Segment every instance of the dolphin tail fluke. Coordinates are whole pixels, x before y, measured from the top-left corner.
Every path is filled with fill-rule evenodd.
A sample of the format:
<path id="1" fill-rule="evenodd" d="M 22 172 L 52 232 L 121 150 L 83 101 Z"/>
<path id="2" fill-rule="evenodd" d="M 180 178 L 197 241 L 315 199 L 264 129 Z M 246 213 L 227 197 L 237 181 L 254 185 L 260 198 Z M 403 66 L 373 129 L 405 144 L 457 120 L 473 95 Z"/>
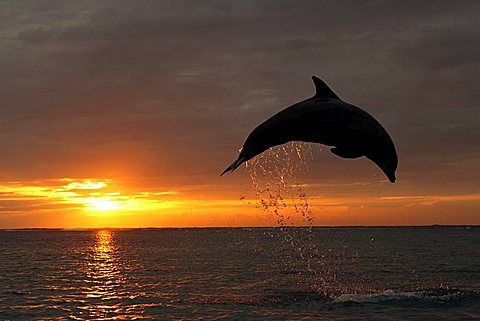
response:
<path id="1" fill-rule="evenodd" d="M 227 172 L 232 172 L 244 162 L 246 160 L 242 157 L 240 157 L 235 161 L 220 174 L 220 176 L 221 176 Z"/>

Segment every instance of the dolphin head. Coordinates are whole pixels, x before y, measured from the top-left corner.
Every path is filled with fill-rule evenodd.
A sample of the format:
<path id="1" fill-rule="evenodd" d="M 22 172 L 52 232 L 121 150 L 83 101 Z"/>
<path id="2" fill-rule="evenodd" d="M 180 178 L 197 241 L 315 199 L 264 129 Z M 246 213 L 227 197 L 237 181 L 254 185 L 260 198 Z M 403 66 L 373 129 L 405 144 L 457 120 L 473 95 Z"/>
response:
<path id="1" fill-rule="evenodd" d="M 271 130 L 268 126 L 264 126 L 260 125 L 251 132 L 244 143 L 241 149 L 240 148 L 240 153 L 236 161 L 235 161 L 228 167 L 222 172 L 220 176 L 228 172 L 232 172 L 242 164 L 246 162 L 270 148 L 270 147 L 282 144 L 288 142 L 281 133 L 279 134 Z"/>
<path id="2" fill-rule="evenodd" d="M 396 181 L 396 177 L 395 172 L 398 165 L 398 161 L 396 157 L 395 158 L 391 158 L 384 161 L 381 165 L 379 164 L 380 167 L 387 177 L 392 184 Z"/>
<path id="3" fill-rule="evenodd" d="M 382 170 L 392 184 L 396 181 L 396 177 L 395 173 L 398 165 L 398 158 L 395 149 L 393 145 L 386 147 L 377 149 L 371 154 L 366 156 L 371 160 Z"/>

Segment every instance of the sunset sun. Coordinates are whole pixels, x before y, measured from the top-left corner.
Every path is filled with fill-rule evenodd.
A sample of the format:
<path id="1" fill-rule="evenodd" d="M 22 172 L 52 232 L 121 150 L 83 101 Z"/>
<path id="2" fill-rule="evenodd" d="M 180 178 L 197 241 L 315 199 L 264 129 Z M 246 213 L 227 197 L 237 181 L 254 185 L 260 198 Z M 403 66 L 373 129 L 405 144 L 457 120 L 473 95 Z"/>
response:
<path id="1" fill-rule="evenodd" d="M 105 197 L 101 197 L 97 198 L 90 198 L 85 200 L 85 206 L 88 210 L 95 211 L 109 211 L 122 209 L 122 207 L 119 202 L 110 199 Z"/>

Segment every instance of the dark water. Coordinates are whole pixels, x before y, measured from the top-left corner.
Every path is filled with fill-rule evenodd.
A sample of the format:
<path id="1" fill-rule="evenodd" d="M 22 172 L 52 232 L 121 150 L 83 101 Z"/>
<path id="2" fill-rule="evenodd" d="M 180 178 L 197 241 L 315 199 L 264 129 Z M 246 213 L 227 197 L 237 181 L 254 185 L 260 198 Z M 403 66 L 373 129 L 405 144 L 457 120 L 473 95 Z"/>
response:
<path id="1" fill-rule="evenodd" d="M 257 319 L 386 320 L 480 320 L 480 227 L 430 227 L 426 228 L 356 228 L 276 229 L 188 229 L 65 231 L 0 231 L 0 319 L 69 319 L 73 320 L 112 319 Z"/>

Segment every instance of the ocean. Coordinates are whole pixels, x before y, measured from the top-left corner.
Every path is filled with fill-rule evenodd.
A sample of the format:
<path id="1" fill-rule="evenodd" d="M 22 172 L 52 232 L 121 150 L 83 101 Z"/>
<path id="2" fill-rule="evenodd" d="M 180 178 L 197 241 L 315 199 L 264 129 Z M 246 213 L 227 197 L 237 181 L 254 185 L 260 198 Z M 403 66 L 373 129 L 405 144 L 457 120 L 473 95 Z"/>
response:
<path id="1" fill-rule="evenodd" d="M 59 230 L 0 230 L 0 320 L 133 320 L 137 319 L 244 320 L 480 320 L 480 227 L 432 227 L 311 228 L 243 228 L 92 230 L 77 231 Z"/>

